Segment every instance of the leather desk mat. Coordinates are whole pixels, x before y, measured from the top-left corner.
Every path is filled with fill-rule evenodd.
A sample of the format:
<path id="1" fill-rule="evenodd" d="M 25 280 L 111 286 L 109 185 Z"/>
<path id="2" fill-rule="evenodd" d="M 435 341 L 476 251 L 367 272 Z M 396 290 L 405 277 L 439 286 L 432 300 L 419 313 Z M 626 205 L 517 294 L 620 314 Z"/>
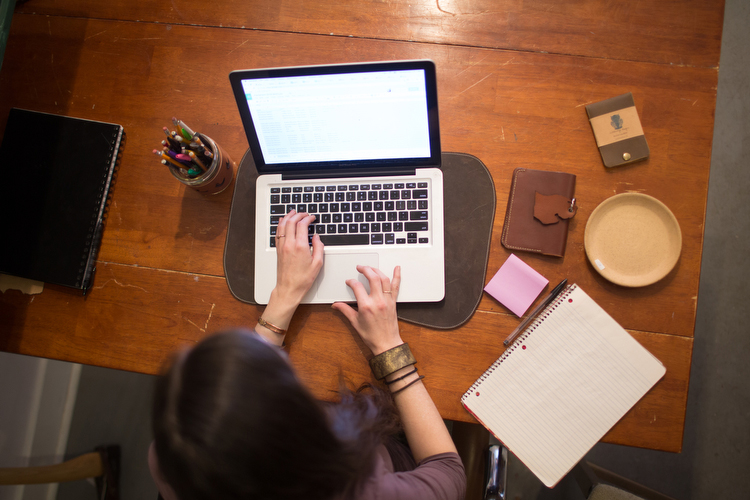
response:
<path id="1" fill-rule="evenodd" d="M 477 307 L 482 297 L 496 204 L 494 181 L 483 163 L 476 157 L 461 153 L 442 153 L 442 169 L 444 177 L 445 262 L 446 294 L 442 301 L 434 303 L 399 303 L 398 308 L 398 319 L 437 329 L 449 329 L 458 327 L 470 319 Z M 255 184 L 258 174 L 249 150 L 244 156 L 238 169 L 226 239 L 224 258 L 224 267 L 227 283 L 232 294 L 240 301 L 254 304 L 254 242 Z"/>

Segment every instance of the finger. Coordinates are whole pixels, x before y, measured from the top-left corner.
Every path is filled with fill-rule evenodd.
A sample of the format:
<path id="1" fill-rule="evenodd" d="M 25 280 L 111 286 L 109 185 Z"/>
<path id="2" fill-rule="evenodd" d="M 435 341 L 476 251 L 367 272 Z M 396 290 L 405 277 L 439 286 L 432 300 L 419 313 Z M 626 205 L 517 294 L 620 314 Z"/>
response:
<path id="1" fill-rule="evenodd" d="M 304 213 L 295 213 L 290 217 L 289 216 L 285 228 L 285 233 L 286 241 L 291 241 L 293 242 L 302 235 L 306 238 L 307 235 L 306 230 L 302 230 L 299 226 L 300 219 L 301 220 L 308 215 Z"/>
<path id="2" fill-rule="evenodd" d="M 357 313 L 352 307 L 345 303 L 341 302 L 334 302 L 331 307 L 336 310 L 343 314 L 350 322 L 356 329 L 357 319 Z"/>
<path id="3" fill-rule="evenodd" d="M 306 244 L 308 240 L 308 228 L 314 217 L 306 213 L 301 213 L 302 217 L 297 221 L 296 226 L 296 238 L 300 240 L 304 240 Z"/>
<path id="4" fill-rule="evenodd" d="M 365 276 L 368 280 L 370 287 L 371 293 L 374 291 L 381 294 L 383 289 L 380 277 L 375 271 L 373 267 L 367 266 L 358 265 L 357 270 Z"/>
<path id="5" fill-rule="evenodd" d="M 276 238 L 279 239 L 286 237 L 287 226 L 292 217 L 296 214 L 296 211 L 293 209 L 285 215 L 279 222 L 277 226 Z"/>
<path id="6" fill-rule="evenodd" d="M 401 279 L 401 266 L 395 266 L 394 271 L 393 278 L 391 282 L 391 288 L 394 299 L 396 299 L 398 295 L 400 287 Z"/>
<path id="7" fill-rule="evenodd" d="M 324 255 L 324 245 L 321 240 L 319 235 L 315 234 L 312 239 L 312 249 L 313 247 L 312 256 L 313 264 L 317 267 L 322 267 Z"/>
<path id="8" fill-rule="evenodd" d="M 368 297 L 367 291 L 363 284 L 359 280 L 353 279 L 349 279 L 344 282 L 352 289 L 358 304 L 360 304 L 367 300 L 369 296 Z"/>
<path id="9" fill-rule="evenodd" d="M 374 270 L 378 276 L 380 280 L 383 293 L 390 293 L 392 292 L 391 288 L 391 284 L 389 279 L 387 275 L 377 268 L 374 268 Z"/>

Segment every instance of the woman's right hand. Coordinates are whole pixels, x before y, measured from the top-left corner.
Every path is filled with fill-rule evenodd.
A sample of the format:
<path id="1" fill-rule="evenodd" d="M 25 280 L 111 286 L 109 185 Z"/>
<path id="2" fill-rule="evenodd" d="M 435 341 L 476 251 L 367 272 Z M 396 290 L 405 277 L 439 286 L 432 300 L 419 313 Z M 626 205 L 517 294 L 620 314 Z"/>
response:
<path id="1" fill-rule="evenodd" d="M 357 301 L 357 311 L 344 302 L 335 302 L 332 307 L 343 314 L 352 324 L 371 351 L 376 355 L 402 344 L 396 312 L 396 304 L 401 278 L 401 270 L 399 265 L 394 270 L 392 281 L 381 270 L 367 266 L 357 266 L 357 270 L 367 278 L 370 286 L 370 293 L 368 294 L 363 284 L 355 279 L 346 280 L 346 284 L 351 288 Z"/>

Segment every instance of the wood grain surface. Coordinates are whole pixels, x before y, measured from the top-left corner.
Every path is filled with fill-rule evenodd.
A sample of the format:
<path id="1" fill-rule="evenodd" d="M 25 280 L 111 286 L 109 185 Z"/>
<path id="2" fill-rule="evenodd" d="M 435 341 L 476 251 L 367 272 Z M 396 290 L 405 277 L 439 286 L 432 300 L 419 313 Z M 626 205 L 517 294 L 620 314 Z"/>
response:
<path id="1" fill-rule="evenodd" d="M 189 0 L 170 2 L 109 2 L 41 0 L 24 3 L 15 11 L 0 78 L 0 136 L 11 106 L 123 124 L 127 138 L 99 256 L 93 288 L 85 298 L 52 285 L 34 297 L 11 291 L 0 294 L 0 350 L 156 374 L 173 353 L 222 328 L 254 324 L 261 309 L 236 301 L 226 286 L 222 260 L 233 187 L 216 196 L 203 196 L 179 184 L 152 156 L 173 114 L 216 141 L 238 162 L 248 147 L 228 81 L 229 71 L 243 68 L 417 58 L 434 59 L 438 69 L 439 107 L 443 150 L 469 153 L 483 160 L 492 174 L 498 196 L 487 282 L 510 254 L 500 242 L 512 170 L 521 167 L 576 173 L 579 211 L 571 223 L 565 258 L 517 254 L 553 283 L 565 277 L 578 284 L 668 367 L 666 377 L 605 437 L 606 441 L 671 451 L 681 449 L 696 309 L 724 2 L 643 5 L 588 1 L 408 2 L 225 2 L 210 4 Z M 665 203 L 678 218 L 683 236 L 682 254 L 676 267 L 662 282 L 632 290 L 608 283 L 588 264 L 583 247 L 584 224 L 595 207 L 611 195 L 630 191 L 648 193 Z M 501 340 L 520 320 L 487 295 L 470 321 L 458 330 L 436 331 L 402 322 L 403 337 L 413 347 L 428 388 L 445 418 L 473 421 L 460 405 L 459 397 L 502 352 Z M 370 378 L 361 347 L 349 325 L 326 306 L 302 306 L 287 337 L 288 352 L 302 379 L 319 398 L 334 399 L 341 376 L 354 385 Z M 648 161 L 610 170 L 603 167 L 585 112 L 585 104 L 632 91 L 652 155 Z"/>

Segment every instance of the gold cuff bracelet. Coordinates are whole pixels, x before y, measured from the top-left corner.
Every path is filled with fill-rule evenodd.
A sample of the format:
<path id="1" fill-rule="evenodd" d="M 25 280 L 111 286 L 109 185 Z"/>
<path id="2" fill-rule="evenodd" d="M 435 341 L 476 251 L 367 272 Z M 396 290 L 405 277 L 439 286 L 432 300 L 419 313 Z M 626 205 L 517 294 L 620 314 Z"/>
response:
<path id="1" fill-rule="evenodd" d="M 407 366 L 415 364 L 416 360 L 413 356 L 409 348 L 408 344 L 404 343 L 371 358 L 369 362 L 372 371 L 376 379 L 380 380 L 397 371 Z"/>

